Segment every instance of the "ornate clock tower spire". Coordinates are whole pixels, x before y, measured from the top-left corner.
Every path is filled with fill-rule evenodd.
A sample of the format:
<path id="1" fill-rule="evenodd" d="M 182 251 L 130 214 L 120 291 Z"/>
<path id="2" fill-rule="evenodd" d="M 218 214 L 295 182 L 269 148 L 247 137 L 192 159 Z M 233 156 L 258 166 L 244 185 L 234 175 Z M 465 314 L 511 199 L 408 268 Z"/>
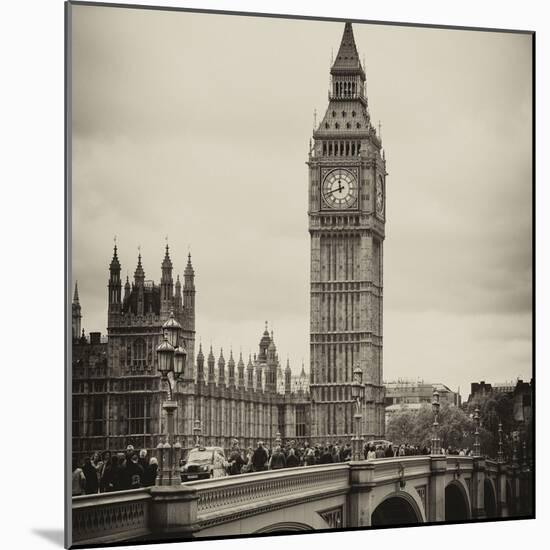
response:
<path id="1" fill-rule="evenodd" d="M 354 404 L 351 393 L 354 368 L 361 367 L 366 387 L 362 413 L 362 434 L 366 439 L 383 436 L 384 432 L 384 394 L 382 371 L 383 244 L 385 233 L 385 186 L 386 170 L 381 141 L 370 119 L 366 94 L 366 76 L 358 55 L 351 23 L 346 23 L 339 50 L 330 71 L 331 76 L 328 109 L 313 135 L 313 145 L 309 154 L 309 229 L 311 240 L 310 352 L 311 356 L 312 438 L 323 442 L 353 435 Z"/>

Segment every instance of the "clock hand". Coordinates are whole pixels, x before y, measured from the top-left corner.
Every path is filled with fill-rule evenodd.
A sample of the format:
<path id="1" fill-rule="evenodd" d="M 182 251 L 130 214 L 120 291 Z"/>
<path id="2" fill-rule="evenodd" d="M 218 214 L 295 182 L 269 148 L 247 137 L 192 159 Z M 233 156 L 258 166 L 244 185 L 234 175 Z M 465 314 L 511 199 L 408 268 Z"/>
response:
<path id="1" fill-rule="evenodd" d="M 329 195 L 329 194 L 342 191 L 344 188 L 344 187 L 340 185 L 340 187 L 336 188 L 331 190 L 326 193 L 325 192 L 325 196 Z"/>

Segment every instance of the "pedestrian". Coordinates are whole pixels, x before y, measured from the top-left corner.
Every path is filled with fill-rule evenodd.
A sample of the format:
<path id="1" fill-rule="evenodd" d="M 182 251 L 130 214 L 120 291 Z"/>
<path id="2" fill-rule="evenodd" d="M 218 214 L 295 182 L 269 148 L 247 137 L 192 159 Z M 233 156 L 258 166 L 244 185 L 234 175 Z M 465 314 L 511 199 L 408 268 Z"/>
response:
<path id="1" fill-rule="evenodd" d="M 234 446 L 229 459 L 229 475 L 236 475 L 240 474 L 245 463 L 240 450 L 238 446 Z"/>
<path id="2" fill-rule="evenodd" d="M 329 464 L 333 463 L 333 457 L 329 447 L 325 447 L 323 452 L 321 455 L 319 464 Z"/>
<path id="3" fill-rule="evenodd" d="M 385 451 L 384 455 L 386 458 L 390 458 L 394 456 L 394 454 L 393 449 L 391 444 L 388 444 Z"/>
<path id="4" fill-rule="evenodd" d="M 372 460 L 376 458 L 376 452 L 374 446 L 370 447 L 367 453 L 367 460 Z"/>
<path id="5" fill-rule="evenodd" d="M 120 490 L 119 465 L 119 458 L 115 455 L 110 458 L 104 469 L 101 484 L 101 488 L 102 492 L 111 492 L 115 491 Z"/>
<path id="6" fill-rule="evenodd" d="M 315 451 L 313 448 L 308 448 L 305 453 L 304 460 L 304 464 L 307 466 L 312 466 L 316 464 Z"/>
<path id="7" fill-rule="evenodd" d="M 158 472 L 158 462 L 156 457 L 151 457 L 144 472 L 143 481 L 143 486 L 146 487 L 153 486 L 155 485 Z"/>
<path id="8" fill-rule="evenodd" d="M 346 443 L 344 448 L 342 451 L 342 461 L 350 461 L 352 453 L 350 442 Z"/>
<path id="9" fill-rule="evenodd" d="M 263 441 L 259 441 L 257 449 L 254 452 L 251 459 L 253 471 L 257 472 L 266 470 L 266 465 L 268 461 L 268 454 L 266 450 L 263 445 Z"/>
<path id="10" fill-rule="evenodd" d="M 276 446 L 270 460 L 269 465 L 269 469 L 274 470 L 281 469 L 286 467 L 286 459 L 284 454 L 281 450 L 281 446 Z"/>
<path id="11" fill-rule="evenodd" d="M 142 487 L 142 484 L 144 473 L 143 467 L 139 463 L 139 457 L 137 453 L 133 453 L 130 458 L 126 465 L 125 472 L 125 482 L 124 484 L 126 489 L 136 489 Z"/>
<path id="12" fill-rule="evenodd" d="M 291 448 L 290 447 L 288 456 L 286 459 L 286 466 L 287 468 L 291 468 L 300 466 L 300 459 L 297 457 L 293 448 Z"/>
<path id="13" fill-rule="evenodd" d="M 384 458 L 385 456 L 385 452 L 381 445 L 378 445 L 375 452 L 375 457 L 378 458 Z"/>
<path id="14" fill-rule="evenodd" d="M 145 471 L 149 463 L 149 459 L 147 456 L 147 450 L 142 448 L 139 452 L 139 459 L 138 461 L 144 470 Z"/>
<path id="15" fill-rule="evenodd" d="M 94 494 L 98 492 L 99 486 L 98 479 L 98 475 L 95 466 L 93 465 L 90 457 L 86 457 L 84 463 L 82 470 L 85 477 L 86 485 L 86 494 Z"/>
<path id="16" fill-rule="evenodd" d="M 84 474 L 82 469 L 78 464 L 76 457 L 74 457 L 72 465 L 72 496 L 77 496 L 85 494 L 86 484 L 86 478 Z"/>

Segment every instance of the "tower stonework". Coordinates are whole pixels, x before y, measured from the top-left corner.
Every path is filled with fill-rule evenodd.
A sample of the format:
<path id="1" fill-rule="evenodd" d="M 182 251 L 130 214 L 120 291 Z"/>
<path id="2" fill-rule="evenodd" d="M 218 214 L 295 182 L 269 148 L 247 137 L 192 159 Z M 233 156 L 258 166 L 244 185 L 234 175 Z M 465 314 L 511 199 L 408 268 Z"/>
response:
<path id="1" fill-rule="evenodd" d="M 309 230 L 311 242 L 310 331 L 310 349 L 311 436 L 314 441 L 327 441 L 348 438 L 353 435 L 353 416 L 356 411 L 351 392 L 354 368 L 361 367 L 365 388 L 365 398 L 362 405 L 362 436 L 368 439 L 384 435 L 384 393 L 382 372 L 383 270 L 383 245 L 385 234 L 385 189 L 386 169 L 381 140 L 371 122 L 366 94 L 366 77 L 357 52 L 351 23 L 346 23 L 339 50 L 330 71 L 329 105 L 323 118 L 314 130 L 307 163 L 309 167 Z"/>

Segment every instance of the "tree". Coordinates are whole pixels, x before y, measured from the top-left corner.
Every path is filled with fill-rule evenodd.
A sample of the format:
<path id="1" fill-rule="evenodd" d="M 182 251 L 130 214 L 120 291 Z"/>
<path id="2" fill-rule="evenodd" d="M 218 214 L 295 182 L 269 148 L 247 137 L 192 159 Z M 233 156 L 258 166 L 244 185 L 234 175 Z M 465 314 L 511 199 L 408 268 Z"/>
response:
<path id="1" fill-rule="evenodd" d="M 388 439 L 397 444 L 407 443 L 420 447 L 430 447 L 433 434 L 433 428 L 434 416 L 430 405 L 426 404 L 414 412 L 405 408 L 393 414 L 388 423 L 386 431 Z M 450 448 L 459 449 L 473 448 L 474 441 L 475 425 L 471 417 L 461 408 L 444 404 L 441 408 L 438 417 L 438 435 L 441 441 L 441 446 L 446 449 Z M 480 428 L 480 439 L 483 454 L 487 454 L 488 449 L 492 452 L 495 446 L 493 436 L 488 430 Z"/>
<path id="2" fill-rule="evenodd" d="M 410 442 L 410 437 L 415 427 L 415 415 L 412 411 L 403 406 L 399 411 L 393 413 L 386 428 L 386 436 L 389 440 L 398 445 Z"/>

